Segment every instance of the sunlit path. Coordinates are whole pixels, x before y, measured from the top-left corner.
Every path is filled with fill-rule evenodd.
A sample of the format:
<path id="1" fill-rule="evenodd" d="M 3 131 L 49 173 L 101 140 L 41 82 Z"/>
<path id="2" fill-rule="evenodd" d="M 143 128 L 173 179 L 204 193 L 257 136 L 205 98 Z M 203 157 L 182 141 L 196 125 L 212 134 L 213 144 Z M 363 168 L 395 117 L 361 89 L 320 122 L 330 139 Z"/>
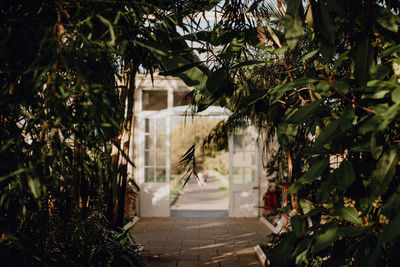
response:
<path id="1" fill-rule="evenodd" d="M 197 179 L 192 179 L 186 185 L 183 190 L 183 194 L 180 195 L 175 203 L 171 208 L 171 216 L 186 217 L 224 217 L 228 216 L 228 204 L 212 179 L 208 179 L 206 184 L 202 185 L 198 183 Z"/>
<path id="2" fill-rule="evenodd" d="M 257 244 L 266 241 L 266 236 L 269 232 L 265 225 L 255 218 L 181 218 L 171 217 L 169 218 L 141 218 L 138 223 L 134 226 L 133 233 L 136 242 L 143 245 L 145 249 L 143 253 L 148 266 L 180 266 L 228 266 L 232 267 L 241 266 L 261 266 L 253 249 Z"/>

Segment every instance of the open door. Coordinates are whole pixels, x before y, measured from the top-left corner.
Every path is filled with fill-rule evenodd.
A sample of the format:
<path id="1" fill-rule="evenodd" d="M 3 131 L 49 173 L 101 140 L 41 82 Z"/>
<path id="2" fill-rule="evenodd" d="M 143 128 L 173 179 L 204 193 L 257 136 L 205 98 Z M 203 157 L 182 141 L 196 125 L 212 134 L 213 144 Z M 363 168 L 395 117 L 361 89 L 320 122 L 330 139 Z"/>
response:
<path id="1" fill-rule="evenodd" d="M 229 170 L 229 177 L 230 181 L 229 188 L 229 199 L 230 197 L 229 214 L 230 217 L 258 217 L 259 210 L 258 205 L 259 170 L 258 165 L 258 149 L 256 131 L 249 127 L 248 128 L 238 131 L 230 137 L 229 144 L 230 163 Z"/>
<path id="2" fill-rule="evenodd" d="M 141 120 L 142 139 L 140 143 L 140 149 L 139 153 L 142 153 L 141 171 L 143 172 L 141 176 L 143 179 L 141 184 L 140 203 L 141 216 L 146 217 L 170 217 L 170 182 L 169 151 L 170 143 L 169 139 L 170 125 L 170 116 L 159 116 L 150 116 L 146 117 Z"/>

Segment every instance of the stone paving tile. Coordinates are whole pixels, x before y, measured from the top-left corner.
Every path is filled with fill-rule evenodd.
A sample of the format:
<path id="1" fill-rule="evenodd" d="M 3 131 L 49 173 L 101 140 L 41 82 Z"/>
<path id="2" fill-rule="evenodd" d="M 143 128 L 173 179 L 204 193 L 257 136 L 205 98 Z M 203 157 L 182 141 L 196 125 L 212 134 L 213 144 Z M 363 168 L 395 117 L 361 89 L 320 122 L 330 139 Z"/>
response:
<path id="1" fill-rule="evenodd" d="M 139 222 L 134 226 L 132 236 L 137 243 L 144 245 L 145 249 L 143 255 L 148 266 L 172 267 L 183 266 L 216 266 L 220 267 L 227 266 L 233 267 L 238 266 L 261 266 L 254 251 L 253 247 L 259 243 L 266 240 L 266 237 L 269 231 L 258 219 L 248 218 L 228 218 L 140 218 Z"/>

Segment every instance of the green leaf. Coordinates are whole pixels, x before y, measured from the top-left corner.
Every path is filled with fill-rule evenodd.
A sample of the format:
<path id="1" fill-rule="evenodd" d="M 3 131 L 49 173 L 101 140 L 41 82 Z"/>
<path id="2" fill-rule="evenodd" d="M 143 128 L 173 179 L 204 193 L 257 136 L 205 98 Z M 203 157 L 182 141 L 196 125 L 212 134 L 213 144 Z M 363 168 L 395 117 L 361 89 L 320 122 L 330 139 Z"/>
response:
<path id="1" fill-rule="evenodd" d="M 359 226 L 345 226 L 339 228 L 338 235 L 343 238 L 344 237 L 352 237 L 359 236 L 369 231 L 370 229 L 369 227 Z"/>
<path id="2" fill-rule="evenodd" d="M 146 43 L 136 40 L 135 39 L 135 44 L 137 44 L 146 49 L 147 49 L 152 52 L 158 55 L 163 56 L 168 56 L 168 54 L 172 51 L 170 51 L 166 48 L 158 44 L 152 42 L 148 42 Z"/>
<path id="3" fill-rule="evenodd" d="M 394 45 L 388 48 L 381 52 L 380 56 L 382 57 L 386 57 L 393 54 L 398 52 L 399 50 L 400 52 L 400 44 L 396 44 L 398 45 Z"/>
<path id="4" fill-rule="evenodd" d="M 26 171 L 26 169 L 25 168 L 21 168 L 19 169 L 14 171 L 8 174 L 1 177 L 0 178 L 0 183 L 1 183 L 12 177 L 20 174 Z"/>
<path id="5" fill-rule="evenodd" d="M 330 15 L 329 9 L 328 8 L 324 3 L 320 3 L 321 20 L 319 21 L 320 23 L 321 29 L 321 33 L 331 45 L 335 43 L 335 34 L 336 28 Z"/>
<path id="6" fill-rule="evenodd" d="M 300 10 L 302 10 L 302 0 L 292 0 L 287 2 L 287 6 L 286 13 L 284 20 L 285 30 L 285 35 L 287 43 L 290 49 L 294 49 L 300 39 L 304 34 L 302 15 Z"/>
<path id="7" fill-rule="evenodd" d="M 272 254 L 271 261 L 271 267 L 291 266 L 290 265 L 291 258 L 287 256 L 290 255 L 293 250 L 295 245 L 296 237 L 294 233 L 293 232 L 289 232 L 289 234 L 281 240 L 277 246 L 274 250 Z"/>
<path id="8" fill-rule="evenodd" d="M 286 145 L 290 143 L 295 141 L 297 133 L 298 127 L 298 125 L 293 124 L 289 124 L 285 122 L 283 122 L 279 124 L 277 128 L 277 136 L 280 143 Z"/>
<path id="9" fill-rule="evenodd" d="M 392 101 L 398 104 L 400 103 L 400 87 L 398 87 L 393 91 L 392 92 Z"/>
<path id="10" fill-rule="evenodd" d="M 375 115 L 367 120 L 367 121 L 363 123 L 359 130 L 360 133 L 364 135 L 365 134 L 372 131 L 376 130 L 378 126 L 380 123 L 381 119 L 379 115 L 377 114 Z"/>
<path id="11" fill-rule="evenodd" d="M 338 233 L 339 227 L 335 226 L 331 226 L 322 234 L 317 237 L 315 242 L 312 247 L 312 252 L 315 253 L 316 253 L 326 248 L 331 245 L 331 244 L 337 240 L 338 240 L 339 236 L 337 233 Z"/>
<path id="12" fill-rule="evenodd" d="M 159 75 L 166 76 L 175 76 L 181 73 L 191 69 L 198 66 L 202 64 L 204 62 L 196 62 L 188 64 L 187 64 L 172 70 L 164 71 L 163 72 L 159 72 Z"/>
<path id="13" fill-rule="evenodd" d="M 235 69 L 247 66 L 255 65 L 258 64 L 263 63 L 263 61 L 255 60 L 249 60 L 239 63 L 235 64 L 231 67 L 229 68 L 231 69 Z"/>
<path id="14" fill-rule="evenodd" d="M 362 222 L 357 213 L 354 207 L 346 207 L 341 204 L 337 203 L 334 206 L 334 208 L 336 212 L 340 217 L 349 222 L 356 224 L 362 224 Z"/>
<path id="15" fill-rule="evenodd" d="M 324 180 L 323 180 L 321 184 L 317 190 L 317 199 L 320 201 L 325 203 L 329 198 L 333 188 L 336 186 L 336 179 L 334 175 L 332 174 L 331 174 Z"/>
<path id="16" fill-rule="evenodd" d="M 379 159 L 383 151 L 383 146 L 377 146 L 376 143 L 376 131 L 374 131 L 371 135 L 370 148 L 372 156 L 375 160 Z"/>
<path id="17" fill-rule="evenodd" d="M 307 213 L 311 211 L 313 209 L 313 205 L 312 204 L 309 200 L 303 199 L 302 198 L 299 202 L 300 205 L 303 211 L 303 214 L 307 215 Z"/>
<path id="18" fill-rule="evenodd" d="M 387 67 L 380 65 L 373 65 L 375 66 L 371 66 L 370 70 L 371 74 L 371 78 L 374 80 L 380 80 L 385 79 L 385 77 L 389 75 L 390 71 L 391 70 Z"/>
<path id="19" fill-rule="evenodd" d="M 269 33 L 274 41 L 278 46 L 279 47 L 281 47 L 281 44 L 279 39 L 272 28 L 271 28 L 269 24 L 266 24 L 267 29 Z"/>
<path id="20" fill-rule="evenodd" d="M 391 11 L 391 10 L 387 8 L 375 7 L 373 9 L 373 13 L 376 20 L 381 26 L 390 31 L 394 32 L 398 32 L 398 26 L 396 22 L 395 16 Z"/>
<path id="21" fill-rule="evenodd" d="M 317 80 L 313 78 L 309 78 L 304 76 L 292 82 L 286 83 L 282 83 L 272 89 L 271 94 L 272 96 L 270 100 L 270 104 L 272 104 L 279 100 L 284 94 L 286 92 L 295 88 L 301 88 L 314 83 L 319 80 Z"/>
<path id="22" fill-rule="evenodd" d="M 380 242 L 386 242 L 391 241 L 398 238 L 400 234 L 400 215 L 399 215 L 396 217 L 387 224 L 383 230 L 383 231 L 380 237 L 379 238 Z"/>
<path id="23" fill-rule="evenodd" d="M 312 165 L 309 169 L 299 180 L 303 184 L 307 184 L 312 182 L 318 178 L 328 166 L 329 164 L 329 159 L 327 158 L 323 158 Z"/>
<path id="24" fill-rule="evenodd" d="M 337 185 L 345 191 L 346 191 L 348 187 L 352 185 L 356 178 L 355 175 L 353 168 L 351 164 L 351 163 L 346 160 L 341 163 L 341 164 L 339 168 L 335 171 L 335 176 L 337 184 Z"/>
<path id="25" fill-rule="evenodd" d="M 315 56 L 319 51 L 319 49 L 317 49 L 313 51 L 309 53 L 308 53 L 301 58 L 301 60 L 303 63 L 307 62 L 307 61 Z"/>
<path id="26" fill-rule="evenodd" d="M 224 68 L 220 68 L 215 71 L 210 75 L 209 76 L 206 84 L 207 92 L 213 94 L 219 90 L 223 85 L 225 81 L 225 70 Z"/>
<path id="27" fill-rule="evenodd" d="M 291 194 L 296 192 L 300 189 L 301 189 L 303 185 L 302 185 L 301 181 L 297 180 L 296 182 L 291 185 L 286 193 L 287 194 Z"/>
<path id="28" fill-rule="evenodd" d="M 298 265 L 303 262 L 307 263 L 307 256 L 308 250 L 305 250 L 302 252 L 298 255 L 297 254 L 296 261 L 296 265 Z"/>
<path id="29" fill-rule="evenodd" d="M 292 254 L 292 257 L 297 256 L 296 259 L 296 264 L 306 260 L 306 259 L 299 255 L 304 255 L 305 252 L 305 254 L 308 252 L 314 238 L 314 236 L 306 236 L 305 238 L 300 241 L 294 250 Z"/>
<path id="30" fill-rule="evenodd" d="M 40 187 L 41 185 L 39 179 L 36 178 L 36 179 L 30 177 L 29 179 L 28 177 L 28 184 L 30 188 L 33 195 L 36 199 L 40 197 L 41 193 Z"/>
<path id="31" fill-rule="evenodd" d="M 355 53 L 354 72 L 354 74 L 357 80 L 361 86 L 365 85 L 369 79 L 369 70 L 372 63 L 372 50 L 369 37 L 367 37 L 362 40 L 358 41 L 359 45 Z"/>
<path id="32" fill-rule="evenodd" d="M 396 88 L 397 86 L 397 84 L 389 81 L 376 80 L 372 80 L 367 83 L 368 88 L 369 87 L 370 87 L 381 89 L 389 89 Z"/>
<path id="33" fill-rule="evenodd" d="M 350 86 L 349 85 L 347 82 L 343 81 L 335 81 L 334 84 L 335 87 L 344 94 L 347 94 L 349 91 Z"/>
<path id="34" fill-rule="evenodd" d="M 329 142 L 335 137 L 335 132 L 336 134 L 338 129 L 341 125 L 341 121 L 342 120 L 338 119 L 332 122 L 326 127 L 322 130 L 322 132 L 317 138 L 314 144 L 314 147 L 321 147 Z"/>
<path id="35" fill-rule="evenodd" d="M 400 103 L 396 103 L 396 104 L 389 107 L 386 111 L 381 114 L 381 116 L 383 119 L 383 120 L 380 124 L 377 129 L 379 131 L 383 131 L 387 128 L 389 124 L 393 122 L 393 120 L 397 117 L 400 112 Z"/>
<path id="36" fill-rule="evenodd" d="M 348 59 L 348 55 L 350 51 L 351 50 L 347 50 L 341 54 L 335 62 L 332 68 L 334 70 L 336 70 L 342 63 L 344 61 Z"/>
<path id="37" fill-rule="evenodd" d="M 291 217 L 290 222 L 294 232 L 295 233 L 297 237 L 299 237 L 303 235 L 303 217 L 298 215 L 294 215 L 296 216 Z"/>
<path id="38" fill-rule="evenodd" d="M 319 108 L 324 99 L 320 99 L 320 100 L 310 103 L 304 106 L 299 109 L 293 114 L 288 117 L 287 122 L 299 124 L 312 117 L 313 115 Z"/>
<path id="39" fill-rule="evenodd" d="M 396 171 L 396 167 L 399 160 L 399 152 L 397 148 L 392 148 L 384 152 L 378 162 L 375 169 L 371 174 L 371 188 L 373 196 L 378 197 L 385 193 Z"/>
<path id="40" fill-rule="evenodd" d="M 328 166 L 329 164 L 329 159 L 327 158 L 323 158 L 312 165 L 306 173 L 289 188 L 288 193 L 293 193 L 297 191 L 301 188 L 302 185 L 310 183 L 316 180 L 323 172 Z"/>
<path id="41" fill-rule="evenodd" d="M 115 45 L 116 38 L 115 34 L 114 29 L 111 22 L 107 19 L 103 17 L 100 15 L 96 15 L 100 20 L 101 22 L 107 26 L 108 26 L 110 32 L 110 36 L 111 40 L 108 42 L 106 43 L 111 47 Z"/>

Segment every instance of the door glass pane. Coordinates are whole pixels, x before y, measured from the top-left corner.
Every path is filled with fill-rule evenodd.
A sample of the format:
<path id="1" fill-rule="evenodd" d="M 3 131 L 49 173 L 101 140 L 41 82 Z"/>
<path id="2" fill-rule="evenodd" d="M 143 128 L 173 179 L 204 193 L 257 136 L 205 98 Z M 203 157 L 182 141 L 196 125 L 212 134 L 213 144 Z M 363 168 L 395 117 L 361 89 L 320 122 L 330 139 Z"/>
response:
<path id="1" fill-rule="evenodd" d="M 154 164 L 154 151 L 145 151 L 145 165 L 148 166 L 153 166 Z"/>
<path id="2" fill-rule="evenodd" d="M 161 90 L 146 90 L 142 91 L 142 109 L 145 110 L 162 110 L 167 108 L 168 106 L 168 99 L 167 101 L 168 96 L 167 91 Z"/>
<path id="3" fill-rule="evenodd" d="M 165 166 L 166 164 L 166 152 L 161 151 L 157 151 L 157 160 L 156 165 L 159 166 Z"/>
<path id="4" fill-rule="evenodd" d="M 244 183 L 250 183 L 254 181 L 254 173 L 253 168 L 244 168 Z"/>
<path id="5" fill-rule="evenodd" d="M 235 167 L 239 167 L 244 166 L 243 158 L 244 154 L 243 152 L 234 152 L 233 155 L 233 166 Z"/>
<path id="6" fill-rule="evenodd" d="M 155 126 L 154 119 L 152 119 L 146 118 L 145 121 L 145 133 L 153 134 L 154 136 L 155 130 Z"/>
<path id="7" fill-rule="evenodd" d="M 243 169 L 241 168 L 233 168 L 233 184 L 242 184 L 243 182 Z"/>
<path id="8" fill-rule="evenodd" d="M 254 151 L 255 149 L 255 141 L 256 141 L 254 137 L 249 133 L 247 133 L 244 137 L 244 145 L 243 149 L 247 151 Z"/>
<path id="9" fill-rule="evenodd" d="M 157 150 L 165 150 L 166 148 L 166 136 L 164 135 L 158 135 L 157 138 L 156 143 L 157 141 Z"/>
<path id="10" fill-rule="evenodd" d="M 158 118 L 160 119 L 156 119 L 156 125 L 157 131 L 157 135 L 165 135 L 166 133 L 166 119 L 164 118 Z"/>
<path id="11" fill-rule="evenodd" d="M 243 135 L 234 135 L 233 137 L 234 151 L 241 150 L 242 150 L 243 146 Z"/>
<path id="12" fill-rule="evenodd" d="M 143 169 L 145 170 L 145 182 L 154 182 L 154 169 L 152 168 L 147 168 Z"/>
<path id="13" fill-rule="evenodd" d="M 182 92 L 173 92 L 173 106 L 182 106 L 191 104 L 191 96 L 190 91 L 184 91 Z"/>
<path id="14" fill-rule="evenodd" d="M 157 168 L 156 173 L 156 182 L 165 183 L 166 181 L 166 169 L 164 168 Z"/>
<path id="15" fill-rule="evenodd" d="M 242 152 L 243 154 L 242 160 L 242 164 L 241 166 L 245 167 L 249 167 L 253 166 L 254 162 L 254 152 Z M 238 165 L 233 165 L 236 166 Z"/>
<path id="16" fill-rule="evenodd" d="M 149 133 L 150 131 L 150 119 L 145 119 L 145 133 Z"/>
<path id="17" fill-rule="evenodd" d="M 146 135 L 145 138 L 145 149 L 148 150 L 154 150 L 154 141 L 152 136 L 150 135 Z"/>

